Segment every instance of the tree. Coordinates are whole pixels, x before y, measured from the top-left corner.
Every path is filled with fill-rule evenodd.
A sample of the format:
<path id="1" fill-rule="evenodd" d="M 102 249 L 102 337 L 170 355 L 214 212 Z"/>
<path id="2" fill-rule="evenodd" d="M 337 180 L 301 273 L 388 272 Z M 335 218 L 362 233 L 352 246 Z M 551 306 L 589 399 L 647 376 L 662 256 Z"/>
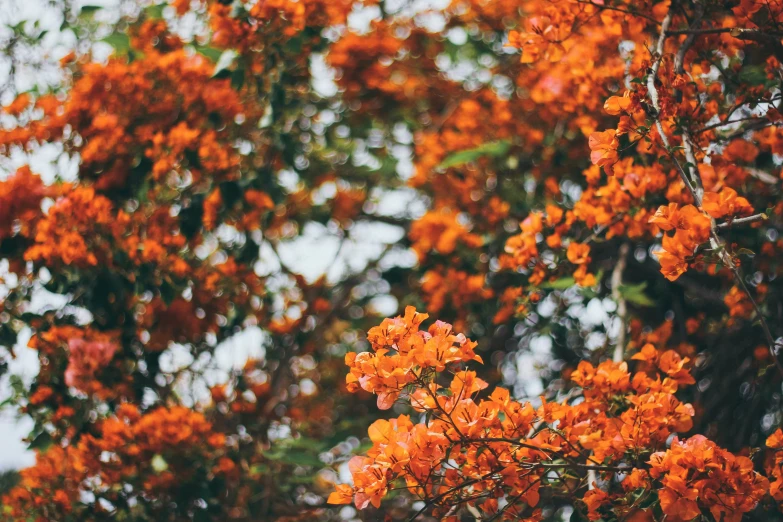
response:
<path id="1" fill-rule="evenodd" d="M 32 418 L 36 465 L 9 476 L 1 516 L 8 520 L 337 520 L 350 519 L 723 521 L 783 519 L 783 416 L 781 412 L 783 293 L 779 279 L 782 226 L 780 116 L 783 5 L 777 2 L 464 0 L 437 5 L 349 0 L 175 0 L 168 4 L 124 1 L 115 9 L 47 1 L 47 13 L 70 50 L 52 45 L 40 21 L 6 21 L 5 63 L 12 72 L 33 68 L 34 88 L 12 74 L 3 89 L 0 143 L 8 176 L 0 183 L 0 258 L 4 269 L 0 337 L 10 364 L 21 341 L 36 349 L 41 369 L 31 383 L 10 373 L 8 406 Z"/>

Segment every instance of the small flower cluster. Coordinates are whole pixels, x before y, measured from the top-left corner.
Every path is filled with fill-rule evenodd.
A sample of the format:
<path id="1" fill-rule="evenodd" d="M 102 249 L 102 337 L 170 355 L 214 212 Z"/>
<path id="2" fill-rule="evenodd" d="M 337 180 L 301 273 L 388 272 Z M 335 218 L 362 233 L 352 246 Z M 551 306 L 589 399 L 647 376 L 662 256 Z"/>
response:
<path id="1" fill-rule="evenodd" d="M 167 507 L 156 505 L 155 498 L 167 498 L 190 480 L 195 480 L 203 461 L 214 466 L 207 473 L 218 473 L 230 467 L 224 457 L 225 436 L 215 430 L 203 415 L 184 407 L 159 408 L 143 413 L 134 405 L 121 404 L 115 414 L 99 423 L 96 433 L 83 436 L 78 442 L 65 448 L 55 446 L 38 454 L 36 464 L 22 471 L 20 484 L 9 491 L 2 499 L 6 514 L 14 520 L 64 520 L 70 517 L 85 519 L 90 509 L 106 509 L 96 499 L 101 498 L 111 504 L 126 502 L 146 504 L 148 509 L 162 517 Z"/>
<path id="2" fill-rule="evenodd" d="M 346 380 L 349 391 L 364 390 L 378 395 L 378 408 L 389 409 L 407 386 L 424 380 L 433 372 L 443 371 L 447 365 L 454 362 L 481 361 L 480 357 L 473 351 L 477 344 L 469 340 L 462 334 L 453 335 L 451 325 L 441 322 L 435 322 L 425 333 L 417 328 L 428 318 L 427 314 L 419 313 L 411 306 L 406 308 L 404 316 L 384 320 L 381 325 L 373 328 L 367 333 L 373 351 L 360 353 L 350 352 L 346 355 L 346 363 L 351 369 Z"/>
<path id="3" fill-rule="evenodd" d="M 731 454 L 699 434 L 684 441 L 675 439 L 667 451 L 653 454 L 650 460 L 651 467 L 649 472 L 652 477 L 659 480 L 663 486 L 658 492 L 661 508 L 668 518 L 676 522 L 691 520 L 708 510 L 716 520 L 728 522 L 740 522 L 743 514 L 753 509 L 769 490 L 769 481 L 754 471 L 754 465 L 749 458 Z"/>
<path id="4" fill-rule="evenodd" d="M 693 256 L 695 249 L 709 239 L 710 233 L 710 222 L 709 218 L 692 205 L 686 205 L 680 209 L 676 203 L 671 203 L 667 206 L 661 206 L 650 221 L 664 231 L 674 233 L 664 235 L 662 246 L 663 250 L 656 253 L 661 265 L 661 271 L 667 279 L 674 281 L 687 270 L 688 259 Z"/>

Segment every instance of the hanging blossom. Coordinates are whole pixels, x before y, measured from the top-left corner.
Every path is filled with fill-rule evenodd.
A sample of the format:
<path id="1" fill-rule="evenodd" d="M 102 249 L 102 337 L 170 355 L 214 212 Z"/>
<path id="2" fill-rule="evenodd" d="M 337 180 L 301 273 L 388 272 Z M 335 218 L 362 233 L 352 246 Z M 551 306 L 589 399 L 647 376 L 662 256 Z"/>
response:
<path id="1" fill-rule="evenodd" d="M 69 361 L 65 373 L 65 381 L 68 386 L 84 389 L 88 388 L 97 372 L 109 364 L 119 348 L 116 342 L 105 340 L 98 341 L 81 338 L 71 338 L 68 342 Z"/>

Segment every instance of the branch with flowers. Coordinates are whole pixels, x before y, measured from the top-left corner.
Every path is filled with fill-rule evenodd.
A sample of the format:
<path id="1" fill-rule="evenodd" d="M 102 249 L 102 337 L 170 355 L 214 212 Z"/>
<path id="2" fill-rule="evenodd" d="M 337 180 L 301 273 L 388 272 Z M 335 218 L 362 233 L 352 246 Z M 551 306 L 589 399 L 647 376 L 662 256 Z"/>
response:
<path id="1" fill-rule="evenodd" d="M 418 513 L 455 521 L 460 508 L 470 506 L 492 520 L 541 520 L 540 497 L 561 495 L 574 500 L 592 521 L 608 515 L 619 519 L 650 520 L 658 512 L 675 519 L 688 520 L 703 512 L 711 512 L 716 520 L 736 520 L 755 507 L 769 489 L 768 479 L 753 471 L 752 460 L 725 451 L 700 435 L 681 441 L 676 436 L 691 429 L 694 409 L 676 397 L 678 390 L 695 382 L 688 369 L 690 361 L 671 350 L 661 351 L 649 343 L 631 358 L 638 371 L 630 372 L 628 363 L 607 361 L 595 366 L 583 360 L 569 378 L 579 393 L 561 402 L 542 401 L 539 405 L 514 400 L 507 389 L 498 387 L 488 394 L 488 384 L 464 366 L 481 360 L 469 339 L 452 331 L 451 325 L 438 321 L 424 331 L 421 324 L 429 317 L 408 306 L 404 316 L 387 319 L 367 333 L 373 350 L 345 356 L 350 370 L 346 380 L 350 391 L 363 390 L 377 395 L 378 408 L 389 409 L 398 400 L 419 414 L 419 422 L 406 415 L 376 421 L 367 429 L 372 446 L 365 455 L 352 458 L 349 463 L 353 484 L 340 484 L 328 500 L 333 504 L 354 503 L 358 509 L 381 505 L 381 500 L 392 491 L 404 490 L 424 502 Z M 586 480 L 595 473 L 603 488 L 590 487 Z"/>

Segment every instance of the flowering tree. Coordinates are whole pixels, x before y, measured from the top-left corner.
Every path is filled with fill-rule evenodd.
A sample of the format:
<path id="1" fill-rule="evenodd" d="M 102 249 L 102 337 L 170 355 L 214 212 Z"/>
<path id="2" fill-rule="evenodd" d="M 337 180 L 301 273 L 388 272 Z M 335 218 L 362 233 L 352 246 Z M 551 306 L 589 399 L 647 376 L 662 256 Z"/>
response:
<path id="1" fill-rule="evenodd" d="M 580 392 L 579 400 L 544 401 L 537 407 L 512 399 L 508 390 L 497 386 L 484 400 L 477 397 L 489 385 L 472 371 L 446 371 L 462 362 L 482 360 L 473 350 L 477 345 L 461 334 L 455 335 L 448 323 L 436 322 L 426 332 L 418 329 L 426 317 L 409 306 L 404 317 L 388 320 L 368 332 L 373 351 L 347 354 L 349 390 L 365 389 L 378 395 L 378 406 L 384 410 L 404 390 L 413 410 L 424 415 L 424 421 L 414 424 L 409 415 L 373 422 L 368 431 L 373 448 L 349 461 L 354 485 L 339 485 L 328 501 L 337 504 L 353 501 L 360 510 L 371 504 L 377 507 L 397 482 L 425 502 L 417 514 L 430 510 L 442 520 L 457 520 L 460 506 L 490 518 L 542 520 L 542 505 L 562 500 L 581 504 L 588 519 L 656 520 L 659 515 L 676 520 L 692 520 L 708 513 L 716 520 L 739 520 L 777 487 L 780 459 L 771 459 L 767 469 L 774 482 L 755 471 L 752 459 L 730 453 L 700 434 L 681 441 L 676 434 L 692 431 L 694 408 L 675 397 L 680 387 L 695 383 L 686 366 L 690 361 L 671 349 L 661 352 L 648 342 L 632 359 L 639 360 L 643 370 L 630 374 L 627 362 L 604 361 L 597 366 L 583 360 L 569 377 Z M 780 448 L 783 432 L 779 429 L 765 443 L 774 451 Z M 447 387 L 437 383 L 445 376 L 452 378 Z"/>
<path id="2" fill-rule="evenodd" d="M 9 372 L 7 405 L 32 419 L 36 462 L 4 489 L 1 516 L 9 520 L 330 520 L 357 519 L 688 521 L 780 520 L 783 480 L 780 342 L 783 320 L 781 215 L 783 4 L 774 1 L 456 0 L 439 4 L 340 0 L 176 0 L 162 4 L 125 0 L 113 8 L 49 1 L 45 11 L 57 21 L 57 45 L 38 22 L 12 20 L 3 29 L 6 68 L 36 77 L 32 87 L 12 73 L 3 88 L 0 145 L 6 174 L 0 184 L 0 339 L 11 367 L 22 343 L 36 350 L 40 370 L 31 382 Z M 449 320 L 425 324 L 427 313 Z"/>

